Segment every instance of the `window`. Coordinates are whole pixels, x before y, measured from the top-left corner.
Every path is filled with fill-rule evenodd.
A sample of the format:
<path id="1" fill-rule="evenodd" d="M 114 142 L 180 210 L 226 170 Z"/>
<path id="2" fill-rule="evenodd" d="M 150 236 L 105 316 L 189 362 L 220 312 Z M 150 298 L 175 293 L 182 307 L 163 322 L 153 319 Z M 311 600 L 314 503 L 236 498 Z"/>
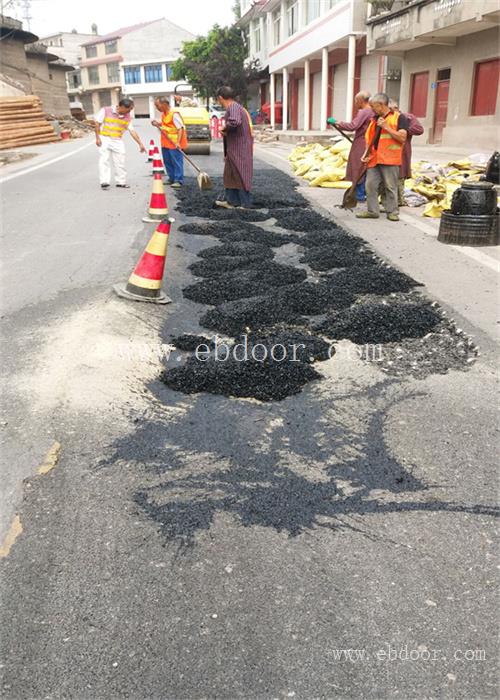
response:
<path id="1" fill-rule="evenodd" d="M 163 81 L 162 68 L 162 64 L 154 64 L 150 65 L 146 65 L 144 68 L 145 74 L 145 83 L 159 83 Z"/>
<path id="2" fill-rule="evenodd" d="M 93 58 L 97 56 L 97 46 L 95 45 L 91 45 L 93 46 L 89 46 L 85 47 L 86 58 Z"/>
<path id="3" fill-rule="evenodd" d="M 134 84 L 141 83 L 141 75 L 140 66 L 125 66 L 124 69 L 124 76 L 125 84 Z"/>
<path id="4" fill-rule="evenodd" d="M 171 81 L 172 80 L 173 70 L 172 65 L 168 64 L 165 64 L 166 76 L 167 81 Z"/>
<path id="5" fill-rule="evenodd" d="M 471 116 L 479 116 L 494 115 L 496 111 L 496 104 L 499 79 L 500 59 L 495 59 L 482 62 L 476 64 L 474 74 L 473 94 Z"/>
<path id="6" fill-rule="evenodd" d="M 451 74 L 451 68 L 446 68 L 448 69 L 444 69 L 438 70 L 437 77 L 437 82 L 441 81 L 450 80 Z"/>
<path id="7" fill-rule="evenodd" d="M 81 84 L 81 80 L 80 71 L 74 71 L 67 74 L 68 78 L 68 84 L 70 89 L 74 89 L 78 88 Z"/>
<path id="8" fill-rule="evenodd" d="M 105 44 L 105 53 L 108 54 L 112 54 L 117 53 L 118 49 L 117 48 L 117 40 L 114 40 L 110 41 L 106 41 Z"/>
<path id="9" fill-rule="evenodd" d="M 253 51 L 258 54 L 261 50 L 261 38 L 260 25 L 258 21 L 254 26 L 252 31 L 253 35 Z"/>
<path id="10" fill-rule="evenodd" d="M 298 26 L 298 0 L 288 0 L 287 7 L 287 20 L 288 36 L 290 36 L 297 32 Z"/>
<path id="11" fill-rule="evenodd" d="M 427 107 L 429 72 L 420 72 L 412 75 L 410 93 L 410 112 L 417 117 L 426 117 Z"/>
<path id="12" fill-rule="evenodd" d="M 87 68 L 88 74 L 89 84 L 91 85 L 95 85 L 99 84 L 99 70 L 97 66 L 95 66 Z"/>
<path id="13" fill-rule="evenodd" d="M 321 13 L 322 0 L 308 0 L 307 5 L 307 24 L 313 21 L 319 17 Z M 328 5 L 328 3 L 325 4 Z"/>
<path id="14" fill-rule="evenodd" d="M 119 62 L 114 62 L 107 64 L 107 75 L 109 83 L 116 83 L 120 82 L 120 77 Z"/>
<path id="15" fill-rule="evenodd" d="M 281 11 L 279 10 L 274 12 L 272 16 L 273 26 L 273 45 L 276 46 L 280 44 L 281 38 Z"/>

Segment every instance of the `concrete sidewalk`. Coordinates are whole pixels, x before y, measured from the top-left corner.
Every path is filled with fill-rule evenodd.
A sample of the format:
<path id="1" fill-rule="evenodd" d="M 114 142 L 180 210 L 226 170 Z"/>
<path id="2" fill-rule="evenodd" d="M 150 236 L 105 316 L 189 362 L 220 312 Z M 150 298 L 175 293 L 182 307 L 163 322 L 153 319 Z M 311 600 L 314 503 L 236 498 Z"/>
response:
<path id="1" fill-rule="evenodd" d="M 366 239 L 378 253 L 425 285 L 432 296 L 438 300 L 477 341 L 492 363 L 496 361 L 499 340 L 498 301 L 499 293 L 500 247 L 483 247 L 479 248 L 445 245 L 438 242 L 439 219 L 422 217 L 423 207 L 415 208 L 405 207 L 401 209 L 399 223 L 391 223 L 383 216 L 378 220 L 357 220 L 353 212 L 339 208 L 345 191 L 308 186 L 307 181 L 297 177 L 300 192 L 318 208 L 325 211 L 347 230 Z M 287 157 L 293 147 L 288 144 L 256 144 L 255 155 L 294 177 Z M 451 158 L 464 155 L 454 152 Z M 420 158 L 421 149 L 416 150 Z M 438 147 L 432 147 L 433 154 Z"/>

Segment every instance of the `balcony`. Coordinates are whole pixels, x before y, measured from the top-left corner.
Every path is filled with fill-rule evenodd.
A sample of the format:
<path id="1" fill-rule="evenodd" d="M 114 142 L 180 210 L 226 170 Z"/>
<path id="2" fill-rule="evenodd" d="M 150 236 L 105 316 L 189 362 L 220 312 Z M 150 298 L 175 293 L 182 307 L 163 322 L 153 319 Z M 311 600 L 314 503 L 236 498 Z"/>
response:
<path id="1" fill-rule="evenodd" d="M 490 28 L 500 23 L 500 10 L 497 0 L 418 0 L 408 1 L 396 0 L 392 3 L 388 0 L 372 3 L 370 15 L 367 20 L 367 48 L 369 52 L 392 53 L 400 53 L 427 45 L 455 45 L 457 37 L 463 36 Z"/>

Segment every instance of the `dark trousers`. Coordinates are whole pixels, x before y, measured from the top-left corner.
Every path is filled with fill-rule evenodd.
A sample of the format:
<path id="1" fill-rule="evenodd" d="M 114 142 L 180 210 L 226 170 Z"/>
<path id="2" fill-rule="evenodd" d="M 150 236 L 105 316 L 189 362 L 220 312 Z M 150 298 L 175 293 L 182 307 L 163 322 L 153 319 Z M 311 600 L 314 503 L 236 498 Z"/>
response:
<path id="1" fill-rule="evenodd" d="M 230 188 L 226 188 L 225 191 L 226 197 L 226 201 L 234 206 L 241 206 L 247 208 L 251 206 L 251 192 L 241 189 Z"/>
<path id="2" fill-rule="evenodd" d="M 162 147 L 162 152 L 163 160 L 170 182 L 178 182 L 182 184 L 184 180 L 184 160 L 181 151 L 171 148 L 166 148 Z"/>

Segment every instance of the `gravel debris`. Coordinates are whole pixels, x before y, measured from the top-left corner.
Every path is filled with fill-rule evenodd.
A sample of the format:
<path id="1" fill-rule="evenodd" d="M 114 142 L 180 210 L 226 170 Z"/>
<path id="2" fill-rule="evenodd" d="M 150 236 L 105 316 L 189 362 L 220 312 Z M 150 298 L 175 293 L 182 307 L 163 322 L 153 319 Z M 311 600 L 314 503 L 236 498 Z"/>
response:
<path id="1" fill-rule="evenodd" d="M 332 314 L 321 324 L 317 328 L 331 338 L 338 340 L 347 339 L 357 344 L 375 344 L 399 341 L 405 338 L 419 338 L 425 335 L 435 327 L 441 320 L 440 314 L 431 307 L 429 303 L 414 304 L 365 302 L 354 305 L 348 309 Z"/>
<path id="2" fill-rule="evenodd" d="M 317 282 L 304 282 L 300 284 L 278 290 L 275 296 L 282 304 L 286 304 L 289 309 L 294 312 L 303 315 L 317 315 L 325 313 L 331 309 L 342 309 L 351 305 L 355 300 L 354 294 L 347 288 L 336 285 L 332 285 L 328 279 Z"/>
<path id="3" fill-rule="evenodd" d="M 222 238 L 229 233 L 242 232 L 254 230 L 259 231 L 260 229 L 256 226 L 248 222 L 239 221 L 228 221 L 226 222 L 201 222 L 185 224 L 181 225 L 178 230 L 181 232 L 193 235 L 205 235 Z"/>
<path id="4" fill-rule="evenodd" d="M 204 362 L 193 357 L 188 359 L 184 366 L 165 370 L 159 378 L 170 388 L 187 394 L 205 392 L 234 397 L 254 398 L 263 401 L 281 400 L 291 395 L 299 393 L 305 384 L 321 377 L 316 370 L 307 363 L 288 361 L 276 362 L 271 359 L 260 361 L 252 359 L 241 362 L 231 357 L 225 361 L 216 361 L 213 357 Z"/>
<path id="5" fill-rule="evenodd" d="M 307 363 L 327 360 L 335 354 L 334 346 L 322 339 L 314 335 L 307 329 L 284 326 L 278 326 L 272 329 L 246 334 L 236 339 L 235 344 L 243 342 L 246 338 L 249 349 L 258 345 L 275 348 L 275 358 L 279 359 L 286 350 L 286 357 Z"/>
<path id="6" fill-rule="evenodd" d="M 400 377 L 413 377 L 417 379 L 424 379 L 432 374 L 446 374 L 450 370 L 468 371 L 477 360 L 477 351 L 467 339 L 459 335 L 450 327 L 448 322 L 441 322 L 430 332 L 422 338 L 407 338 L 400 342 L 390 343 L 381 346 L 379 355 L 376 359 L 379 368 L 389 375 Z M 364 360 L 374 361 L 369 348 L 363 348 L 361 356 Z"/>
<path id="7" fill-rule="evenodd" d="M 200 303 L 214 305 L 247 297 L 253 297 L 273 289 L 273 288 L 302 281 L 306 276 L 306 270 L 263 260 L 257 269 L 242 269 L 234 273 L 205 279 L 183 289 L 184 297 Z"/>

